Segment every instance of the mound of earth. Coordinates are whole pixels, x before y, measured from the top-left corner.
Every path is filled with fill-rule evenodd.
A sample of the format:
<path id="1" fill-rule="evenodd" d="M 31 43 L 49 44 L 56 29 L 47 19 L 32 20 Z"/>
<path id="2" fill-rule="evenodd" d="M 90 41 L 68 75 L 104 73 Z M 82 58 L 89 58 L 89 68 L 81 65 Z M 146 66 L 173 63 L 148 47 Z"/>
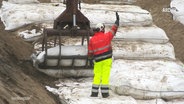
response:
<path id="1" fill-rule="evenodd" d="M 47 76 L 40 73 L 33 68 L 31 62 L 25 60 L 29 59 L 30 56 L 32 52 L 32 46 L 29 44 L 23 41 L 18 37 L 14 36 L 16 35 L 11 33 L 13 32 L 4 31 L 4 27 L 1 21 L 0 24 L 0 94 L 1 92 L 0 99 L 0 104 L 59 104 L 59 101 L 56 100 L 58 99 L 46 91 L 44 87 L 44 83 L 48 85 L 51 81 L 53 84 L 54 80 L 50 77 L 49 80 Z"/>

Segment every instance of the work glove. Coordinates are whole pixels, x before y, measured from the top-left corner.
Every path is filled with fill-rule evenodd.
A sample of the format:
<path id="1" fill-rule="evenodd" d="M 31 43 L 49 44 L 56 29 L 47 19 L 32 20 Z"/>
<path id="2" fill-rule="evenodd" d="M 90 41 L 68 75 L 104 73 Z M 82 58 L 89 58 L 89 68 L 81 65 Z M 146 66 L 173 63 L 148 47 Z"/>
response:
<path id="1" fill-rule="evenodd" d="M 90 66 L 94 66 L 93 59 L 92 57 L 88 57 L 90 65 Z"/>
<path id="2" fill-rule="evenodd" d="M 93 60 L 89 60 L 90 64 L 90 66 L 94 66 Z"/>
<path id="3" fill-rule="evenodd" d="M 115 23 L 118 27 L 119 25 L 119 15 L 117 11 L 116 14 L 116 19 Z"/>

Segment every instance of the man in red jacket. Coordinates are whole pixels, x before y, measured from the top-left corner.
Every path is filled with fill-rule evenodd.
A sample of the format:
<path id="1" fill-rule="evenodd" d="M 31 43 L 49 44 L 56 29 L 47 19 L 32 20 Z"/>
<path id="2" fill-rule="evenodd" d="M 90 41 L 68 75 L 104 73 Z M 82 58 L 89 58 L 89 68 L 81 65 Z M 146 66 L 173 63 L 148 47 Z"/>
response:
<path id="1" fill-rule="evenodd" d="M 94 76 L 93 80 L 92 89 L 91 97 L 97 97 L 98 95 L 99 86 L 101 89 L 101 93 L 103 98 L 105 98 L 109 96 L 109 81 L 110 71 L 112 63 L 112 49 L 111 42 L 113 38 L 117 31 L 119 24 L 119 16 L 117 12 L 116 13 L 116 19 L 115 24 L 114 24 L 109 32 L 105 33 L 105 25 L 101 23 L 97 24 L 96 27 L 96 31 L 97 31 L 91 39 L 90 38 L 88 49 L 88 57 L 92 59 L 93 59 L 94 63 Z"/>

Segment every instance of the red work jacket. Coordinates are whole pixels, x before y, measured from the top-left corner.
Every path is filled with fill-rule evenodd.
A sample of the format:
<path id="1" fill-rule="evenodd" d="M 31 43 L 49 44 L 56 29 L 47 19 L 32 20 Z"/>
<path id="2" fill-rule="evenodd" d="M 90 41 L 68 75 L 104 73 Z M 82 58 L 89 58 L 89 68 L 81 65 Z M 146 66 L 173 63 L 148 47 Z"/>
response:
<path id="1" fill-rule="evenodd" d="M 88 47 L 88 55 L 89 57 L 93 57 L 96 62 L 104 60 L 112 57 L 112 49 L 111 42 L 113 38 L 116 33 L 118 26 L 114 25 L 113 25 L 110 31 L 106 33 L 100 32 L 96 32 L 92 38 L 90 39 Z"/>

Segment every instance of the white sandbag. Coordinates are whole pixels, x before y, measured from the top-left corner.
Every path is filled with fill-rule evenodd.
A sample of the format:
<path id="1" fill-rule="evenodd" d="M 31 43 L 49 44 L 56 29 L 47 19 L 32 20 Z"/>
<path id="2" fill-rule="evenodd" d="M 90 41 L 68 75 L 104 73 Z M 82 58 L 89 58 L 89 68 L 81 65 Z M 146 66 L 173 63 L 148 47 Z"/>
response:
<path id="1" fill-rule="evenodd" d="M 168 104 L 168 103 L 161 99 L 155 99 L 151 100 L 136 100 L 138 104 Z M 174 102 L 173 104 L 175 104 Z"/>
<path id="2" fill-rule="evenodd" d="M 153 26 L 145 27 L 133 26 L 135 27 L 119 27 L 117 32 L 116 35 L 113 40 L 116 40 L 129 41 L 127 42 L 132 41 L 146 42 L 153 43 L 166 43 L 170 40 L 169 39 L 166 34 L 164 30 L 154 25 Z M 23 39 L 29 40 L 33 38 L 38 36 L 38 35 L 42 34 L 42 31 L 39 31 L 35 32 L 34 29 L 30 31 L 27 30 L 20 32 L 19 33 L 20 36 L 24 38 Z M 109 31 L 111 26 L 106 26 L 106 32 L 108 32 Z M 80 39 L 79 39 L 80 41 L 82 40 Z"/>
<path id="3" fill-rule="evenodd" d="M 2 12 L 1 19 L 5 26 L 5 30 L 12 30 L 23 26 L 28 24 L 35 23 L 40 23 L 53 22 L 56 17 L 66 8 L 62 6 L 57 6 L 50 4 L 46 4 L 42 3 L 38 4 L 23 4 L 25 5 L 19 4 L 14 4 L 7 2 L 3 1 L 2 4 L 2 9 L 1 7 Z"/>
<path id="4" fill-rule="evenodd" d="M 23 40 L 28 41 L 34 41 L 40 38 L 43 33 L 43 31 L 38 31 L 35 29 L 31 29 L 33 30 L 26 30 L 19 32 L 18 31 L 18 36 L 20 36 Z"/>
<path id="5" fill-rule="evenodd" d="M 120 19 L 120 26 L 145 26 L 152 25 L 152 18 L 151 14 L 147 11 L 137 6 L 129 5 L 113 5 L 97 4 L 93 5 L 85 4 L 81 6 L 85 8 L 82 9 L 82 13 L 89 19 L 91 24 L 104 23 L 107 25 L 111 25 L 114 24 L 115 20 L 116 20 L 115 11 L 119 11 L 118 12 Z M 99 9 L 96 9 L 97 8 Z"/>
<path id="6" fill-rule="evenodd" d="M 131 41 L 140 41 L 144 42 L 159 43 L 166 43 L 170 40 L 169 39 L 166 34 L 164 30 L 158 27 L 153 25 L 154 26 L 144 27 L 122 27 L 118 28 L 118 30 L 115 37 L 114 36 L 114 40 L 118 40 Z"/>
<path id="7" fill-rule="evenodd" d="M 184 100 L 184 99 L 177 99 L 166 101 L 163 100 L 165 99 L 153 99 L 151 100 L 136 100 L 137 102 L 137 104 L 183 104 Z"/>
<path id="8" fill-rule="evenodd" d="M 31 59 L 32 57 L 33 65 L 34 67 L 41 72 L 42 72 L 52 77 L 62 78 L 65 77 L 89 77 L 93 76 L 93 69 L 64 69 L 64 68 L 56 70 L 57 69 L 41 69 L 38 65 L 43 62 L 44 62 L 44 58 L 45 52 L 41 52 L 37 57 L 35 54 L 32 54 Z M 61 51 L 62 56 L 65 55 L 63 56 L 70 55 L 87 55 L 85 46 L 84 47 L 80 46 L 74 46 L 76 47 L 72 46 L 68 47 L 62 46 L 62 53 Z M 52 55 L 55 56 L 59 54 L 59 48 L 57 47 L 53 47 L 55 48 L 48 49 L 48 55 Z M 75 60 L 74 62 L 74 66 L 78 66 L 85 65 L 86 60 Z M 60 65 L 66 66 L 70 66 L 72 61 L 73 60 L 61 60 L 60 63 Z M 57 65 L 57 60 L 47 60 L 47 65 L 49 66 L 53 66 Z"/>
<path id="9" fill-rule="evenodd" d="M 122 40 L 120 41 L 113 41 L 113 57 L 116 59 L 134 59 L 138 60 L 141 59 L 139 60 L 148 59 L 173 59 L 174 61 L 175 57 L 174 48 L 172 44 L 171 43 L 161 44 L 157 44 L 141 42 L 127 42 Z"/>
<path id="10" fill-rule="evenodd" d="M 112 95 L 107 99 L 102 98 L 100 93 L 99 92 L 99 96 L 95 98 L 90 97 L 91 91 L 92 79 L 90 78 L 86 78 L 84 79 L 75 80 L 69 79 L 61 79 L 59 84 L 55 85 L 60 88 L 57 88 L 59 89 L 48 87 L 50 86 L 46 86 L 47 90 L 57 95 L 59 95 L 60 101 L 61 99 L 62 104 L 137 104 L 136 100 L 133 98 L 129 96 L 121 96 L 117 95 L 110 91 L 110 95 Z"/>
<path id="11" fill-rule="evenodd" d="M 164 61 L 158 60 L 148 60 L 144 61 L 144 60 L 140 61 L 132 60 L 115 60 L 112 67 L 111 71 L 111 75 L 110 79 L 111 85 L 112 90 L 118 94 L 131 96 L 135 98 L 142 99 L 148 99 L 161 98 L 170 100 L 173 99 L 183 99 L 184 97 L 184 74 L 182 64 L 174 61 L 170 61 L 162 60 Z"/>
<path id="12" fill-rule="evenodd" d="M 82 56 L 87 55 L 87 47 L 85 46 L 81 46 L 77 45 L 79 46 L 61 46 L 61 56 L 71 56 L 75 55 Z M 59 58 L 59 46 L 56 46 L 56 47 L 48 49 L 47 57 L 48 56 L 58 56 Z M 64 59 L 60 60 L 60 65 L 65 66 L 71 66 L 72 64 L 72 60 L 70 59 Z M 85 66 L 86 62 L 85 58 L 84 60 L 80 59 L 75 59 L 74 62 L 74 66 Z M 58 60 L 59 59 L 47 59 L 46 62 L 47 60 L 47 65 L 50 66 L 57 66 Z M 45 56 L 44 58 L 45 54 L 45 51 L 44 51 L 38 55 L 36 61 L 37 59 L 38 63 L 43 63 L 45 59 L 44 60 Z"/>
<path id="13" fill-rule="evenodd" d="M 138 104 L 184 104 L 184 99 L 177 99 L 166 101 L 165 101 L 162 99 L 154 99 L 152 100 L 136 100 Z"/>
<path id="14" fill-rule="evenodd" d="M 23 4 L 35 3 L 39 3 L 39 1 L 37 0 L 7 0 L 12 3 Z"/>
<path id="15" fill-rule="evenodd" d="M 58 6 L 51 4 L 41 4 L 43 3 L 37 4 L 23 4 L 25 5 L 19 4 L 14 4 L 7 2 L 3 1 L 2 6 L 2 12 L 1 19 L 3 22 L 5 26 L 5 30 L 10 30 L 18 28 L 28 24 L 34 23 L 38 23 L 53 22 L 65 9 L 65 5 L 61 3 L 60 2 Z M 135 6 L 123 5 L 96 5 L 82 4 L 82 7 L 85 7 L 80 11 L 90 20 L 91 26 L 93 26 L 100 22 L 104 23 L 107 25 L 112 25 L 115 21 L 116 20 L 115 13 L 114 11 L 119 11 L 119 13 L 120 17 L 120 26 L 132 26 L 136 25 L 140 26 L 147 25 L 151 25 L 152 23 L 152 19 L 151 15 L 148 11 L 144 10 L 139 7 Z M 93 9 L 95 8 L 100 8 L 98 9 Z M 118 10 L 122 10 L 124 11 L 120 11 Z"/>
<path id="16" fill-rule="evenodd" d="M 172 15 L 173 13 L 173 19 L 182 23 L 183 25 L 184 23 L 184 0 L 172 0 L 170 4 L 171 10 Z"/>
<path id="17" fill-rule="evenodd" d="M 126 4 L 131 4 L 136 2 L 138 0 L 100 0 L 100 3 L 113 4 L 123 4 L 121 3 Z"/>
<path id="18" fill-rule="evenodd" d="M 64 1 L 65 0 L 51 0 L 51 3 L 60 3 Z"/>

